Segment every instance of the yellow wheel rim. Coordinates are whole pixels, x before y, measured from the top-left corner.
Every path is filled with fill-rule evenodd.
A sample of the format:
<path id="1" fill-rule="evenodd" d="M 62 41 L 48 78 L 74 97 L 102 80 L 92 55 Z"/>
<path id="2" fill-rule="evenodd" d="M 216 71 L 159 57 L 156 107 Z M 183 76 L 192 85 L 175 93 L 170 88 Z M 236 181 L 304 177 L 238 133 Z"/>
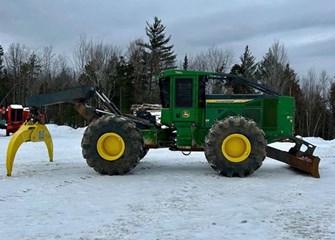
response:
<path id="1" fill-rule="evenodd" d="M 113 161 L 119 159 L 123 154 L 125 150 L 125 144 L 123 138 L 119 135 L 115 133 L 105 133 L 98 139 L 97 146 L 97 150 L 100 156 L 106 160 L 111 161 Z"/>
<path id="2" fill-rule="evenodd" d="M 250 142 L 248 138 L 241 134 L 232 134 L 225 138 L 224 140 L 221 147 L 222 152 L 226 159 L 227 159 L 232 162 L 241 162 L 247 159 L 250 154 L 251 150 L 251 146 Z"/>

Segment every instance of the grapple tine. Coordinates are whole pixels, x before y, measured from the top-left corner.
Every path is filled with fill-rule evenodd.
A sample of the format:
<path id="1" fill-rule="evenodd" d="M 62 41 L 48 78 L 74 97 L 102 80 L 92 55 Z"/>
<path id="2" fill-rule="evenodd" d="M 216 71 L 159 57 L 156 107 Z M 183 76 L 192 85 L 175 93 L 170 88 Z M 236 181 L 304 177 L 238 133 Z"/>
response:
<path id="1" fill-rule="evenodd" d="M 20 146 L 25 142 L 40 142 L 44 141 L 48 151 L 50 161 L 53 161 L 53 144 L 52 139 L 50 133 L 45 125 L 41 124 L 38 122 L 34 123 L 31 121 L 26 121 L 14 134 L 11 139 L 8 145 L 7 152 L 6 162 L 7 172 L 7 176 L 11 176 L 15 156 Z"/>
<path id="2" fill-rule="evenodd" d="M 25 142 L 29 140 L 30 140 L 31 132 L 32 132 L 31 125 L 23 124 L 14 134 L 10 140 L 8 145 L 7 152 L 6 160 L 7 176 L 11 176 L 12 169 L 15 156 L 20 146 Z"/>

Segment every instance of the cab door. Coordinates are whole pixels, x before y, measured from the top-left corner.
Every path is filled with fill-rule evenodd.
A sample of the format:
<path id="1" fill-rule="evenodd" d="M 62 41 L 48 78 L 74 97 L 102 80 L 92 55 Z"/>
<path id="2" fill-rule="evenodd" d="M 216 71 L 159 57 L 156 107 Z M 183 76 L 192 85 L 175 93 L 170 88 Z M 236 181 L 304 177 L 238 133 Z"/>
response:
<path id="1" fill-rule="evenodd" d="M 173 87 L 174 93 L 172 117 L 173 122 L 186 122 L 190 123 L 196 121 L 195 100 L 196 96 L 195 95 L 195 77 L 180 76 L 176 76 L 173 81 L 174 85 Z"/>

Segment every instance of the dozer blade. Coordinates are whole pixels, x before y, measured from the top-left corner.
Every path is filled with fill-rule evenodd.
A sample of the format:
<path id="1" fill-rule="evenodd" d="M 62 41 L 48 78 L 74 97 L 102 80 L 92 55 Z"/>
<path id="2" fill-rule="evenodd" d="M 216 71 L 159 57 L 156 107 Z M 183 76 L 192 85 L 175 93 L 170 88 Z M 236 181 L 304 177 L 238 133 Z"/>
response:
<path id="1" fill-rule="evenodd" d="M 50 133 L 45 125 L 41 124 L 38 122 L 34 123 L 30 121 L 27 121 L 15 132 L 10 141 L 8 145 L 7 152 L 6 164 L 7 170 L 7 176 L 11 176 L 12 169 L 15 156 L 20 146 L 25 142 L 31 141 L 32 142 L 39 142 L 44 141 L 47 148 L 50 161 L 53 161 L 53 146 L 52 139 Z"/>
<path id="2" fill-rule="evenodd" d="M 294 168 L 310 174 L 316 178 L 320 178 L 319 170 L 319 166 L 320 158 L 313 155 L 314 149 L 315 151 L 315 146 L 302 140 L 295 137 L 290 137 L 283 141 L 294 142 L 296 145 L 287 152 L 268 146 L 267 147 L 267 156 L 276 160 L 286 163 Z M 308 149 L 304 152 L 300 151 L 301 145 L 306 145 Z"/>

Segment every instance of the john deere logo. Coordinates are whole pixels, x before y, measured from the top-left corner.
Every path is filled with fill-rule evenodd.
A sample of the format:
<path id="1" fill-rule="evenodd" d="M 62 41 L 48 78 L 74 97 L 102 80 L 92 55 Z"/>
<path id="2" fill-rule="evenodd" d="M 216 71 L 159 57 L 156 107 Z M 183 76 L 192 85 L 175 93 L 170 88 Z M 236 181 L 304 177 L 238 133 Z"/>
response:
<path id="1" fill-rule="evenodd" d="M 182 117 L 185 118 L 189 118 L 190 116 L 190 112 L 188 111 L 183 111 L 182 113 Z"/>

